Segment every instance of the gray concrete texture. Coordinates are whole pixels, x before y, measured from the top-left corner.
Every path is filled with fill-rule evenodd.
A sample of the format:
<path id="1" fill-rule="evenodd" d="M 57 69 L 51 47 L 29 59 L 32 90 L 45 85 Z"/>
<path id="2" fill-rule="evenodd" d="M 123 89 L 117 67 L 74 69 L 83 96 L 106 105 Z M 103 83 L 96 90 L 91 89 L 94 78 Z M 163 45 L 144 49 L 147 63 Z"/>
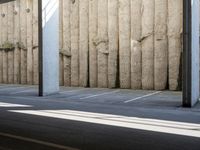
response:
<path id="1" fill-rule="evenodd" d="M 60 54 L 60 85 L 73 86 L 113 88 L 117 87 L 133 89 L 154 89 L 159 90 L 169 88 L 171 90 L 176 90 L 180 89 L 180 68 L 182 44 L 182 0 L 91 0 L 78 0 L 74 1 L 68 0 L 59 0 L 60 4 L 59 17 L 60 22 L 58 31 L 60 38 L 59 44 Z M 4 51 L 0 51 L 0 68 L 0 83 L 38 84 L 38 62 L 37 58 L 38 50 L 38 41 L 37 36 L 38 32 L 37 25 L 38 20 L 37 15 L 37 0 L 31 1 L 19 0 L 14 3 L 0 6 L 0 11 L 3 17 L 0 21 L 1 36 L 0 45 L 4 44 L 8 38 L 13 45 L 20 43 L 27 52 L 20 48 L 15 48 L 13 52 L 8 53 Z M 52 31 L 48 32 L 46 41 L 52 40 L 49 46 L 57 42 L 53 40 L 56 34 L 52 35 Z M 57 69 L 51 64 L 55 60 L 51 57 L 47 56 L 48 63 L 52 70 Z M 49 49 L 49 55 L 51 54 L 51 49 Z M 14 16 L 11 12 L 15 12 Z M 46 69 L 50 68 L 46 66 Z"/>
<path id="2" fill-rule="evenodd" d="M 93 88 L 83 88 L 65 87 L 61 87 L 59 94 L 52 95 L 50 96 L 44 97 L 44 99 L 48 99 L 50 100 L 72 102 L 94 104 L 112 105 L 121 106 L 149 107 L 174 108 L 178 108 L 182 106 L 182 93 L 180 92 L 162 91 L 164 92 L 158 91 L 133 90 L 123 89 L 115 89 Z M 7 85 L 5 85 L 0 87 L 0 93 L 1 97 L 5 96 L 16 97 L 20 97 L 24 99 L 30 99 L 34 98 L 35 99 L 39 99 L 37 96 L 37 86 Z"/>
<path id="3" fill-rule="evenodd" d="M 37 97 L 37 86 L 7 85 L 0 85 L 0 149 L 9 149 L 20 150 L 25 149 L 36 150 L 34 149 L 55 150 L 60 149 L 60 145 L 66 149 L 97 150 L 132 150 L 134 147 L 134 150 L 184 150 L 198 150 L 200 145 L 199 133 L 200 113 L 200 104 L 191 109 L 181 107 L 181 92 L 172 92 L 166 91 L 162 92 L 154 91 L 136 91 L 121 89 L 105 89 L 61 87 L 60 94 L 43 97 Z M 181 131 L 176 134 L 171 134 L 164 130 L 160 132 L 147 130 L 155 123 L 154 129 L 161 128 L 165 128 L 164 124 L 169 126 L 169 131 L 173 130 L 177 131 L 184 130 L 192 136 L 185 136 Z M 138 120 L 142 120 L 146 122 L 132 125 L 133 129 L 121 126 L 122 125 L 131 122 L 133 123 Z M 113 119 L 122 120 L 116 125 L 109 125 L 101 124 Z M 134 128 L 136 126 L 141 127 L 145 123 L 149 128 L 145 130 Z M 124 120 L 124 118 L 134 117 L 136 120 Z M 34 112 L 39 115 L 25 113 L 28 111 Z M 95 119 L 99 120 L 100 123 L 90 122 Z M 45 111 L 49 116 L 41 116 Z M 193 132 L 197 133 L 195 138 L 191 133 Z M 24 112 L 19 114 L 18 110 Z M 72 120 L 79 117 L 79 120 Z M 110 117 L 108 115 L 117 115 Z M 73 114 L 71 111 L 75 111 Z M 172 121 L 174 123 L 168 123 Z"/>

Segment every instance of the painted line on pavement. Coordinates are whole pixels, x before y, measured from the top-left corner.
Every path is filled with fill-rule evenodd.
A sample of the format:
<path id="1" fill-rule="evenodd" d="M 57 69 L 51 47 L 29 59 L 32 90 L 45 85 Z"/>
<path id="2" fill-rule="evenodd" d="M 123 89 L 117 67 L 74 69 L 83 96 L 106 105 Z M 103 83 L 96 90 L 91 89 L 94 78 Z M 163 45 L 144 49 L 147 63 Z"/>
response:
<path id="1" fill-rule="evenodd" d="M 121 90 L 117 90 L 115 91 L 102 93 L 100 94 L 92 95 L 85 97 L 80 98 L 81 100 L 86 99 L 97 97 L 105 95 L 107 95 L 119 92 Z"/>
<path id="2" fill-rule="evenodd" d="M 129 100 L 124 101 L 124 103 L 128 103 L 134 101 L 144 98 L 145 98 L 155 95 L 162 93 L 162 91 L 158 91 L 153 93 L 152 93 L 139 97 Z"/>
<path id="3" fill-rule="evenodd" d="M 68 90 L 64 91 L 58 92 L 61 94 L 70 93 L 77 92 L 85 90 L 86 89 L 75 89 L 77 90 L 73 90 L 67 91 Z"/>
<path id="4" fill-rule="evenodd" d="M 10 134 L 6 133 L 0 132 L 0 136 L 6 137 L 19 140 L 29 142 L 38 144 L 54 148 L 66 150 L 79 150 L 74 148 L 73 148 L 62 145 L 52 143 L 44 141 L 34 139 L 20 136 Z"/>
<path id="5" fill-rule="evenodd" d="M 0 91 L 3 91 L 15 89 L 27 88 L 25 87 L 15 87 L 9 86 L 11 87 L 1 88 Z"/>
<path id="6" fill-rule="evenodd" d="M 35 89 L 26 89 L 26 90 L 15 92 L 9 93 L 12 95 L 17 94 L 24 93 L 32 91 L 35 91 Z"/>
<path id="7" fill-rule="evenodd" d="M 16 104 L 10 103 L 9 103 L 0 102 L 0 107 L 33 107 L 29 105 Z"/>

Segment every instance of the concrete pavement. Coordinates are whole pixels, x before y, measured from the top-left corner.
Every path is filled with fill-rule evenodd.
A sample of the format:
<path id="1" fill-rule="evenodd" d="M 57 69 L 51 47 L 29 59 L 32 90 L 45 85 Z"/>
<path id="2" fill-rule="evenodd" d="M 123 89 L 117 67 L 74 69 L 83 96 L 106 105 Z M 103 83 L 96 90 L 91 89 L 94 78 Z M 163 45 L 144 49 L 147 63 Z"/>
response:
<path id="1" fill-rule="evenodd" d="M 0 149 L 26 150 L 65 149 L 98 150 L 157 150 L 190 150 L 195 150 L 199 149 L 200 143 L 200 109 L 199 105 L 192 109 L 181 108 L 181 92 L 168 92 L 168 91 L 156 93 L 155 91 L 142 91 L 122 90 L 114 89 L 110 90 L 106 89 L 61 88 L 61 94 L 45 97 L 37 97 L 37 87 L 33 86 L 12 86 L 0 85 L 0 92 Z M 127 100 L 131 102 L 126 103 Z"/>

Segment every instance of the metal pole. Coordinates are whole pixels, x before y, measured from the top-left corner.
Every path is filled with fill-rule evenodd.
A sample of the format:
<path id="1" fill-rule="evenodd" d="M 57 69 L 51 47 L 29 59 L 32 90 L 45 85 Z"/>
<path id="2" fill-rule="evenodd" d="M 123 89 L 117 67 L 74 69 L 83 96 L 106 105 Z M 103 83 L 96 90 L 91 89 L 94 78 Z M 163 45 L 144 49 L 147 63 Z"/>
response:
<path id="1" fill-rule="evenodd" d="M 183 106 L 186 107 L 191 107 L 190 99 L 191 97 L 191 1 L 189 0 L 183 0 Z"/>
<path id="2" fill-rule="evenodd" d="M 38 0 L 38 32 L 39 30 L 38 34 L 39 48 L 39 57 L 38 55 L 39 59 L 39 96 L 43 96 L 43 36 L 42 21 L 42 0 Z"/>

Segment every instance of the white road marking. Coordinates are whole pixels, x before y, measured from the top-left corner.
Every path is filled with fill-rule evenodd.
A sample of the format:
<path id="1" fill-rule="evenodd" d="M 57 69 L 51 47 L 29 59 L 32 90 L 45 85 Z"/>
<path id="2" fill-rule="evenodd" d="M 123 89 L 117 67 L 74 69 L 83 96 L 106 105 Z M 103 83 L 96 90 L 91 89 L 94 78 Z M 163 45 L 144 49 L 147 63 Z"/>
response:
<path id="1" fill-rule="evenodd" d="M 70 93 L 77 92 L 85 90 L 86 89 L 75 89 L 77 90 L 73 90 L 67 91 L 68 90 L 64 91 L 58 92 L 61 94 Z"/>
<path id="2" fill-rule="evenodd" d="M 86 112 L 79 111 L 65 110 L 10 110 L 9 112 L 19 113 L 33 115 L 47 117 L 63 119 L 67 120 L 80 121 L 90 123 L 98 124 L 107 125 L 126 128 L 142 130 L 158 132 L 162 133 L 180 135 L 200 138 L 200 124 L 172 121 L 161 120 L 157 119 L 142 118 L 134 117 L 130 117 L 118 115 L 105 114 Z"/>
<path id="3" fill-rule="evenodd" d="M 139 97 L 129 100 L 124 101 L 124 103 L 128 103 L 134 101 L 144 98 L 146 98 L 157 94 L 162 93 L 162 91 L 158 91 L 153 93 L 152 93 Z"/>
<path id="4" fill-rule="evenodd" d="M 33 107 L 29 105 L 27 105 L 15 104 L 9 103 L 0 102 L 0 107 Z"/>
<path id="5" fill-rule="evenodd" d="M 0 132 L 0 136 L 6 137 L 19 140 L 29 142 L 38 144 L 54 148 L 66 150 L 79 150 L 77 149 L 61 145 L 48 142 L 34 139 L 20 136 L 10 134 L 6 133 L 4 133 Z"/>
<path id="6" fill-rule="evenodd" d="M 107 92 L 103 93 L 94 95 L 92 95 L 85 97 L 80 98 L 81 100 L 86 99 L 92 98 L 100 96 L 107 95 L 119 92 L 121 90 L 115 90 L 117 91 Z"/>
<path id="7" fill-rule="evenodd" d="M 7 88 L 15 86 L 14 85 L 10 85 L 6 84 L 4 85 L 0 84 L 0 89 Z"/>
<path id="8" fill-rule="evenodd" d="M 25 87 L 15 87 L 9 86 L 11 87 L 1 88 L 0 91 L 10 90 L 15 89 L 27 88 Z"/>
<path id="9" fill-rule="evenodd" d="M 23 93 L 31 91 L 35 91 L 35 89 L 26 89 L 26 90 L 15 92 L 10 93 L 11 95 Z"/>

